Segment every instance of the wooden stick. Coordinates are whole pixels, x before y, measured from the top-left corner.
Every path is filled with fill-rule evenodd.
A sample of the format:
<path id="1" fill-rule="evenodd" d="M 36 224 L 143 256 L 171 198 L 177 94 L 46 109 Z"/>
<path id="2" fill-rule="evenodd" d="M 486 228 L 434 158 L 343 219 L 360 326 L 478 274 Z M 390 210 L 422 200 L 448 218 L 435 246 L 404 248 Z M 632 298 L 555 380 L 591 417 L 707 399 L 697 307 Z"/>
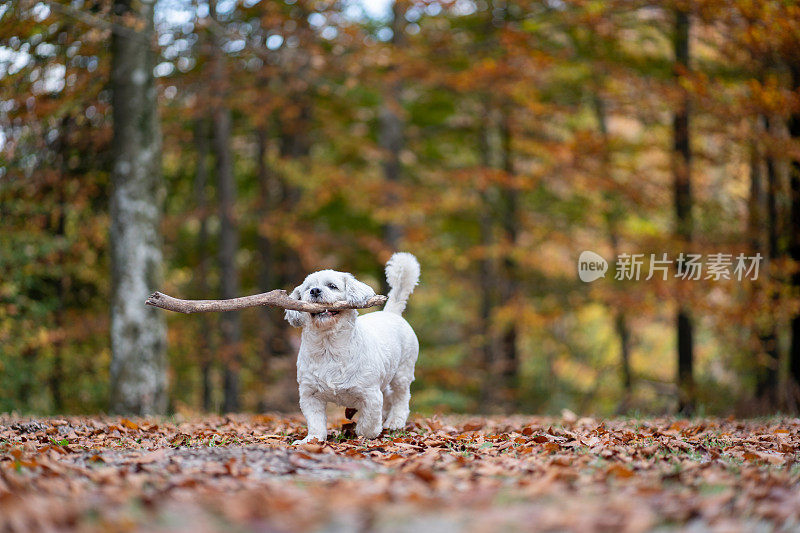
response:
<path id="1" fill-rule="evenodd" d="M 384 304 L 387 300 L 387 296 L 379 295 L 373 296 L 363 304 L 359 305 L 343 301 L 328 304 L 304 302 L 293 299 L 283 290 L 275 290 L 265 293 L 224 300 L 186 300 L 174 298 L 160 292 L 155 292 L 146 300 L 145 304 L 167 310 L 184 313 L 233 311 L 246 308 L 264 306 L 271 306 L 311 313 L 317 313 L 327 310 L 362 309 Z"/>

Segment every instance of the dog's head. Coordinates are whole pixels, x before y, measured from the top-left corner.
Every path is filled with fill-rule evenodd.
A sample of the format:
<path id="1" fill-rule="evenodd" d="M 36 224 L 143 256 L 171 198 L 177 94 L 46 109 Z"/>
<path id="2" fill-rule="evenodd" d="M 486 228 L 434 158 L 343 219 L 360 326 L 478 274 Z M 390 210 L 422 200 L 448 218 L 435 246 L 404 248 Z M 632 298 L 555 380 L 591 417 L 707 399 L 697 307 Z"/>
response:
<path id="1" fill-rule="evenodd" d="M 290 297 L 304 302 L 323 303 L 332 303 L 344 300 L 354 304 L 363 304 L 371 297 L 375 295 L 374 290 L 366 284 L 357 280 L 352 274 L 328 270 L 324 270 L 310 274 L 303 283 L 292 291 Z M 293 326 L 298 328 L 311 327 L 322 329 L 327 329 L 337 324 L 344 318 L 352 320 L 357 314 L 356 310 L 326 311 L 314 314 L 286 309 L 285 316 L 286 320 Z"/>

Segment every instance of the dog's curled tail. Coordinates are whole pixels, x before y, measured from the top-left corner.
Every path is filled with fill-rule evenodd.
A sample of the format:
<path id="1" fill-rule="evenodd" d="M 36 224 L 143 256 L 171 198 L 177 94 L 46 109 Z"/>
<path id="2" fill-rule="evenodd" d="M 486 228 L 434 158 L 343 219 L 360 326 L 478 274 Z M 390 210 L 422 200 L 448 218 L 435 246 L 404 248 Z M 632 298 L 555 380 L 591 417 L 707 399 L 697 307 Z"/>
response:
<path id="1" fill-rule="evenodd" d="M 390 288 L 388 296 L 388 300 L 383 310 L 399 314 L 402 314 L 406 307 L 407 302 L 410 295 L 419 281 L 420 275 L 420 266 L 415 256 L 409 253 L 399 252 L 392 255 L 386 265 L 386 278 Z"/>

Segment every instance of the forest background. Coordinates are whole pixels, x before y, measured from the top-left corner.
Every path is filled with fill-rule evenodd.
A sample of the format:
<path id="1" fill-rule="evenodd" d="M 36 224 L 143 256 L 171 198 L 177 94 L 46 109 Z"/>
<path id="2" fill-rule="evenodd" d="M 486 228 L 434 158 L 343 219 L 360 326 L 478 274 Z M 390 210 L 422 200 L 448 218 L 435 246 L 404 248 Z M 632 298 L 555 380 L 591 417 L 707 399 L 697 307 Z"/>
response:
<path id="1" fill-rule="evenodd" d="M 383 264 L 394 250 L 412 251 L 422 263 L 422 279 L 406 314 L 422 343 L 411 407 L 416 412 L 663 413 L 750 414 L 797 410 L 800 357 L 800 7 L 783 1 L 642 2 L 638 1 L 397 0 L 389 5 L 327 0 L 162 0 L 156 3 L 97 0 L 36 2 L 18 0 L 0 8 L 0 412 L 85 413 L 119 409 L 111 323 L 121 283 L 113 271 L 116 215 L 110 205 L 122 147 L 114 144 L 115 130 L 136 106 L 112 105 L 121 83 L 111 72 L 129 50 L 150 50 L 141 57 L 159 112 L 152 142 L 160 154 L 147 186 L 161 215 L 157 239 L 164 252 L 157 289 L 186 298 L 218 298 L 296 286 L 308 272 L 327 267 L 348 271 L 384 292 Z M 156 338 L 153 367 L 166 383 L 164 409 L 172 412 L 297 410 L 294 364 L 299 338 L 274 308 L 221 315 L 169 315 L 165 347 Z M 677 279 L 680 253 L 730 254 L 729 279 Z M 611 264 L 605 277 L 587 284 L 578 278 L 577 257 L 586 249 L 598 253 Z M 640 280 L 615 279 L 620 254 L 644 254 Z M 737 255 L 763 257 L 757 279 L 736 279 Z M 645 277 L 665 253 L 670 262 L 668 276 Z M 138 304 L 147 294 L 122 295 Z"/>

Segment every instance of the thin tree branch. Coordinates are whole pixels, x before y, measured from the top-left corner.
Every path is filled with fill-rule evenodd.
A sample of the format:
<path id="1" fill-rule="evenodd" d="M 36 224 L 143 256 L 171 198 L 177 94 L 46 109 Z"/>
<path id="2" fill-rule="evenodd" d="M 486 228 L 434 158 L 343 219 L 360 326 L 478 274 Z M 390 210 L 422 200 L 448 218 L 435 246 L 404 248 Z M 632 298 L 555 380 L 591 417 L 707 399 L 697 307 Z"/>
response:
<path id="1" fill-rule="evenodd" d="M 266 293 L 224 300 L 185 300 L 174 298 L 160 292 L 155 292 L 146 300 L 145 304 L 167 310 L 183 313 L 210 312 L 232 311 L 251 307 L 270 306 L 299 311 L 313 313 L 322 312 L 326 310 L 362 309 L 384 304 L 388 298 L 382 295 L 375 295 L 362 304 L 356 304 L 344 301 L 340 301 L 328 304 L 304 302 L 292 298 L 283 290 L 274 290 Z"/>

